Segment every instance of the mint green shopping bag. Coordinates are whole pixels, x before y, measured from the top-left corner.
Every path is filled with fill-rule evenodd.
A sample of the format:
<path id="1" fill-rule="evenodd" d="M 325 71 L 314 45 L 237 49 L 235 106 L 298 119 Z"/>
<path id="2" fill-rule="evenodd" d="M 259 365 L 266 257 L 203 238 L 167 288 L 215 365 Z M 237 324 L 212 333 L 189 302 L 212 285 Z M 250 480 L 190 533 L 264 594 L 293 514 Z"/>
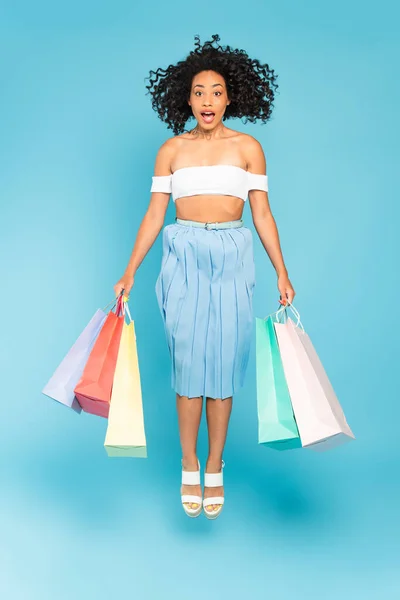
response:
<path id="1" fill-rule="evenodd" d="M 293 411 L 280 354 L 272 316 L 266 319 L 256 318 L 256 370 L 257 392 L 258 428 L 258 443 L 277 450 L 286 450 L 302 447 Z"/>

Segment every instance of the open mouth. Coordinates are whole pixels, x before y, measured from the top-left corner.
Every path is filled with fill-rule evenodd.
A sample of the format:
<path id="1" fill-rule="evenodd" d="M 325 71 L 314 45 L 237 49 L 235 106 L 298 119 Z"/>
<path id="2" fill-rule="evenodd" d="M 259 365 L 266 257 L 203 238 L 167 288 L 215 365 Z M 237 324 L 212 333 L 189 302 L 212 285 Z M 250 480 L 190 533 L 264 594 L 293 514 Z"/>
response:
<path id="1" fill-rule="evenodd" d="M 207 123 L 211 123 L 213 120 L 215 116 L 215 113 L 211 111 L 204 111 L 202 112 L 201 113 L 202 119 Z"/>

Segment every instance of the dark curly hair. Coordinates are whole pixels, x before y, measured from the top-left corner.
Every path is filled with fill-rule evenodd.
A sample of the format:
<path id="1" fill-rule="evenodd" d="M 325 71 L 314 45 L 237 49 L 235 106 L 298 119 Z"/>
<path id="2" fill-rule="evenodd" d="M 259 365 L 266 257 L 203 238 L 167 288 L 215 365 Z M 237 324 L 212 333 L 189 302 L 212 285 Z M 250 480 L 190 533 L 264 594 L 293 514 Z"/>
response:
<path id="1" fill-rule="evenodd" d="M 222 120 L 233 118 L 245 118 L 244 123 L 249 121 L 253 123 L 259 120 L 263 123 L 267 122 L 271 116 L 275 92 L 279 86 L 276 83 L 277 76 L 268 64 L 261 64 L 259 60 L 250 58 L 244 50 L 232 48 L 228 45 L 224 47 L 217 44 L 220 39 L 219 34 L 214 34 L 211 41 L 206 41 L 201 47 L 199 35 L 195 35 L 195 48 L 183 61 L 179 61 L 176 65 L 170 65 L 165 69 L 159 67 L 156 71 L 150 70 L 149 84 L 145 86 L 152 97 L 152 107 L 157 112 L 160 119 L 177 135 L 185 131 L 184 127 L 188 119 L 193 116 L 191 109 L 187 102 L 190 96 L 193 77 L 198 73 L 204 70 L 212 70 L 218 72 L 224 79 L 226 84 L 228 97 L 232 102 L 227 106 Z M 217 42 L 216 48 L 212 45 Z"/>

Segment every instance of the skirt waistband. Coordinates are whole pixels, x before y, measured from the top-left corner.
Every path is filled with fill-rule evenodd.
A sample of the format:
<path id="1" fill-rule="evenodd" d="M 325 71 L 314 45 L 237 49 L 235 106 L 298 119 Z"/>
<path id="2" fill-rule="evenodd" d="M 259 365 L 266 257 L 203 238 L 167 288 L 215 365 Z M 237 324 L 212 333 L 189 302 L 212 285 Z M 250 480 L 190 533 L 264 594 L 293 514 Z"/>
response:
<path id="1" fill-rule="evenodd" d="M 181 225 L 197 227 L 203 228 L 208 230 L 213 229 L 219 229 L 238 228 L 243 226 L 243 219 L 230 221 L 220 222 L 201 222 L 183 219 L 175 218 L 176 223 Z"/>

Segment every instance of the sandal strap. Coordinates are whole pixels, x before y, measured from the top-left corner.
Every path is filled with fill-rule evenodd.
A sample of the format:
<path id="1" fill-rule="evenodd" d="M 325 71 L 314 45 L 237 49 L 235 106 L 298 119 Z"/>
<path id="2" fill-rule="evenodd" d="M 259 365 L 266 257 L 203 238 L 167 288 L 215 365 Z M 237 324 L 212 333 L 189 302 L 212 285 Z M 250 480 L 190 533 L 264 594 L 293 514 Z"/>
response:
<path id="1" fill-rule="evenodd" d="M 224 503 L 224 497 L 210 497 L 208 498 L 203 500 L 203 506 L 206 507 L 206 506 L 218 504 L 221 505 Z"/>
<path id="2" fill-rule="evenodd" d="M 204 485 L 207 487 L 216 487 L 223 486 L 223 475 L 222 471 L 219 473 L 209 473 L 205 472 L 204 477 Z"/>
<path id="3" fill-rule="evenodd" d="M 186 471 L 182 470 L 182 484 L 187 485 L 200 485 L 200 463 L 198 459 L 198 470 L 196 471 Z M 183 460 L 182 459 L 181 464 L 183 464 Z"/>
<path id="4" fill-rule="evenodd" d="M 182 503 L 186 503 L 186 502 L 190 503 L 194 503 L 201 504 L 202 502 L 202 497 L 193 495 L 182 495 L 181 497 Z"/>
<path id="5" fill-rule="evenodd" d="M 199 485 L 200 483 L 200 471 L 182 471 L 182 484 L 187 485 Z"/>
<path id="6" fill-rule="evenodd" d="M 223 468 L 225 467 L 225 463 L 222 459 L 221 466 L 221 471 L 216 473 L 209 473 L 205 472 L 204 475 L 204 483 L 205 487 L 218 487 L 223 486 Z"/>

